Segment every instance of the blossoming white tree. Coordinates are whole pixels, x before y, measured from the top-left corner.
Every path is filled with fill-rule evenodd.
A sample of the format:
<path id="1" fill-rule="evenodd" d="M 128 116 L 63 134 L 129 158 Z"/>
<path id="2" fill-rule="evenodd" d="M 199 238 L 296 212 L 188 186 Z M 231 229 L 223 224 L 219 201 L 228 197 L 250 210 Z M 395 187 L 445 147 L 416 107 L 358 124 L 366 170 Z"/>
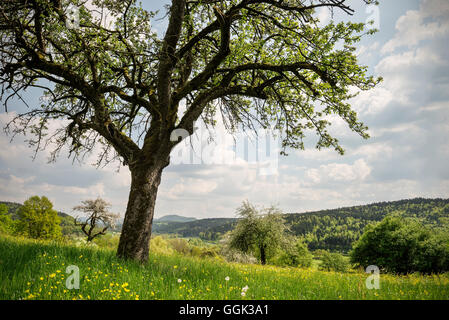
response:
<path id="1" fill-rule="evenodd" d="M 81 229 L 87 237 L 87 242 L 90 242 L 97 237 L 101 235 L 105 235 L 107 230 L 114 228 L 119 217 L 119 213 L 118 215 L 107 210 L 111 205 L 101 198 L 97 198 L 96 200 L 88 200 L 82 201 L 82 205 L 77 206 L 73 208 L 73 210 L 82 212 L 88 216 L 81 221 L 77 221 L 80 219 L 75 219 L 75 225 L 81 226 Z"/>

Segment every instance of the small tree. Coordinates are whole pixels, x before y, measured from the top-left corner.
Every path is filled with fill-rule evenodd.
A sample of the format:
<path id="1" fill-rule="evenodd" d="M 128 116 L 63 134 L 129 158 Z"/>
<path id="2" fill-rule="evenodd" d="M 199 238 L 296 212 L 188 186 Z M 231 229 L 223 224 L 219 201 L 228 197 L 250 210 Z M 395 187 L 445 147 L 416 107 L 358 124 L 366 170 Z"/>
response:
<path id="1" fill-rule="evenodd" d="M 53 205 L 50 200 L 46 197 L 33 196 L 24 202 L 23 206 L 19 208 L 18 215 L 20 219 L 17 226 L 17 232 L 29 237 L 37 239 L 57 239 L 62 236 L 60 224 L 61 220 L 58 216 L 57 211 L 53 210 Z"/>
<path id="2" fill-rule="evenodd" d="M 237 209 L 237 214 L 241 217 L 235 229 L 231 232 L 229 242 L 230 247 L 241 251 L 245 253 L 251 252 L 259 256 L 261 264 L 266 265 L 267 257 L 271 254 L 285 242 L 285 232 L 287 228 L 279 210 L 274 207 L 262 210 L 260 215 L 256 208 L 246 201 L 241 207 Z"/>
<path id="3" fill-rule="evenodd" d="M 78 211 L 84 212 L 88 217 L 83 221 L 79 222 L 77 217 L 75 220 L 75 225 L 80 226 L 82 231 L 87 237 L 87 242 L 90 242 L 98 236 L 106 234 L 106 230 L 110 228 L 114 228 L 119 215 L 108 211 L 110 204 L 100 198 L 95 199 L 97 200 L 88 200 L 82 201 L 82 205 L 74 207 L 73 210 Z"/>

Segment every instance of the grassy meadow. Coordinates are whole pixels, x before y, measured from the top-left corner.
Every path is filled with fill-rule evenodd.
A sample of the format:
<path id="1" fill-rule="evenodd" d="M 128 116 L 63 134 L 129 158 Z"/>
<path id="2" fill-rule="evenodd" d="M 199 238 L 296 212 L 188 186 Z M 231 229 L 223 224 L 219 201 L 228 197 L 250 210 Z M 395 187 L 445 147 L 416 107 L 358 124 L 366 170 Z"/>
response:
<path id="1" fill-rule="evenodd" d="M 118 259 L 112 249 L 89 248 L 70 245 L 0 236 L 0 300 L 17 300 L 21 299 L 34 300 L 141 300 L 145 299 L 196 300 L 237 300 L 241 299 L 262 300 L 299 300 L 303 299 L 320 300 L 351 300 L 374 299 L 403 300 L 418 299 L 449 300 L 449 274 L 427 276 L 414 274 L 405 276 L 380 275 L 380 290 L 368 290 L 365 285 L 367 274 L 360 272 L 339 273 L 319 271 L 315 269 L 283 268 L 279 267 L 229 263 L 213 258 L 195 258 L 174 254 L 152 254 L 148 263 L 143 265 Z M 66 281 L 70 274 L 66 272 L 66 268 L 71 265 L 76 265 L 80 272 L 80 289 L 67 290 Z"/>

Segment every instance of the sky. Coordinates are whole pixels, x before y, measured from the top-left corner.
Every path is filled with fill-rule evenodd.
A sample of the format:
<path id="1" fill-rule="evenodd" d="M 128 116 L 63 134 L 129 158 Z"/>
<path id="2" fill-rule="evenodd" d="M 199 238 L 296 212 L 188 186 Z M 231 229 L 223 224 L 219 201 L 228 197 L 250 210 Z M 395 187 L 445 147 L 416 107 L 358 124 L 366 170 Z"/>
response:
<path id="1" fill-rule="evenodd" d="M 315 136 L 306 139 L 306 150 L 290 150 L 288 157 L 274 156 L 275 142 L 270 142 L 270 153 L 264 161 L 255 161 L 253 138 L 245 144 L 243 136 L 237 140 L 236 148 L 220 124 L 213 133 L 217 142 L 207 145 L 207 132 L 200 129 L 198 135 L 190 141 L 193 147 L 180 146 L 172 153 L 173 163 L 164 171 L 156 205 L 156 217 L 172 214 L 201 218 L 234 217 L 236 208 L 246 199 L 259 206 L 276 205 L 286 213 L 301 212 L 420 197 L 431 198 L 449 198 L 449 0 L 406 0 L 382 1 L 379 7 L 364 7 L 359 0 L 352 2 L 357 13 L 350 19 L 362 22 L 373 20 L 380 32 L 361 41 L 357 51 L 360 63 L 368 66 L 371 74 L 384 77 L 384 82 L 375 89 L 361 94 L 350 102 L 368 128 L 372 139 L 364 140 L 349 130 L 340 119 L 333 119 L 332 133 L 338 137 L 347 154 L 341 156 L 332 150 L 319 151 L 314 148 Z M 0 131 L 0 201 L 22 202 L 34 195 L 46 195 L 58 210 L 74 215 L 72 208 L 83 200 L 101 197 L 112 204 L 112 210 L 123 215 L 126 209 L 130 180 L 129 170 L 124 166 L 118 171 L 116 165 L 98 169 L 93 165 L 95 157 L 88 158 L 82 163 L 74 163 L 63 153 L 56 163 L 47 163 L 48 151 L 41 152 L 33 162 L 33 150 L 28 147 L 23 136 L 13 139 Z M 0 127 L 4 126 L 22 106 L 10 106 L 10 113 L 0 112 Z M 144 7 L 151 10 L 163 9 L 164 1 L 143 1 Z M 167 21 L 152 21 L 152 27 L 162 35 Z M 37 101 L 41 94 L 38 90 L 32 90 L 24 96 L 31 101 Z M 326 11 L 317 12 L 324 24 L 333 17 Z M 194 160 L 202 153 L 203 163 Z M 337 13 L 332 19 L 344 18 Z M 53 123 L 55 130 L 60 123 Z"/>

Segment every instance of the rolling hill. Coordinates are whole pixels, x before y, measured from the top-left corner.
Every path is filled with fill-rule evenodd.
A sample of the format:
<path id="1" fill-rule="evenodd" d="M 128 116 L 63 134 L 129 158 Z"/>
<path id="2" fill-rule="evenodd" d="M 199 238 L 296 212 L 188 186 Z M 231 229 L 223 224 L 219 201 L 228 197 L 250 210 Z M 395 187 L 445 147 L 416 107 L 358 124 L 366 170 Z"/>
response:
<path id="1" fill-rule="evenodd" d="M 186 217 L 178 215 L 167 215 L 157 219 L 154 219 L 155 222 L 162 222 L 160 223 L 167 222 L 188 222 L 195 221 L 198 219 L 191 217 Z"/>

